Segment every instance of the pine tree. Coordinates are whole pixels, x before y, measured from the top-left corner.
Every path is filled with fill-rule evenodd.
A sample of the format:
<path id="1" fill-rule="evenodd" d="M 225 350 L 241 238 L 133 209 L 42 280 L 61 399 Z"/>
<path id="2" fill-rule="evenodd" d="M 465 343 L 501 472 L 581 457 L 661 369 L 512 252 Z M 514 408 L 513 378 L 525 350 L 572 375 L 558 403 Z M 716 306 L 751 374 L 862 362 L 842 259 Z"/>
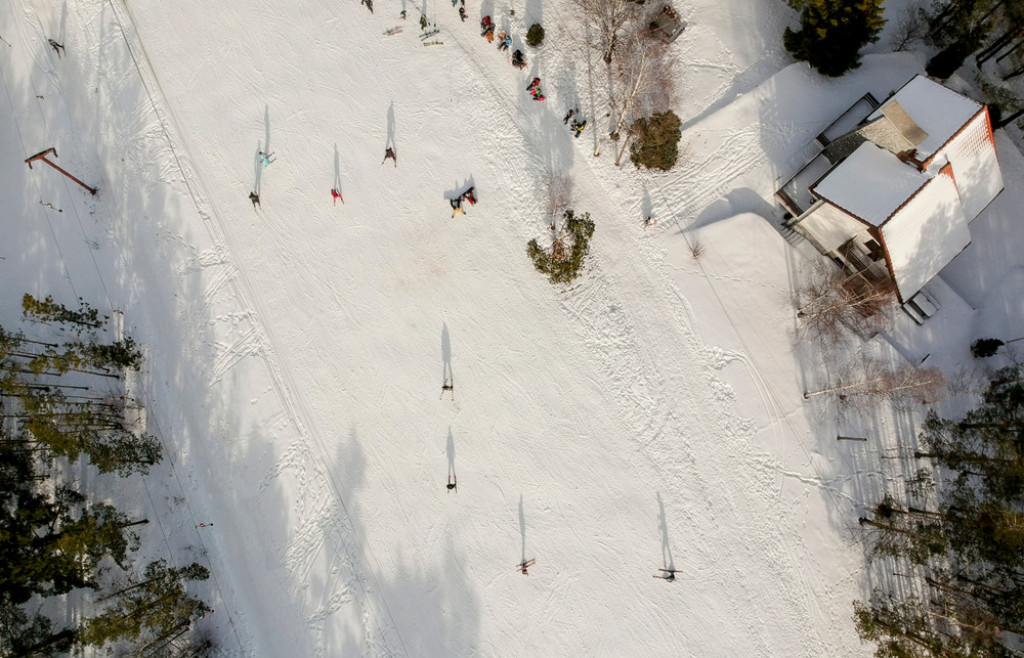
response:
<path id="1" fill-rule="evenodd" d="M 678 143 L 681 138 L 681 122 L 677 115 L 670 110 L 664 113 L 656 113 L 647 118 L 641 118 L 634 122 L 629 132 L 637 138 L 630 144 L 630 159 L 638 169 L 641 165 L 649 169 L 670 170 L 676 163 L 678 156 Z"/>
<path id="2" fill-rule="evenodd" d="M 877 41 L 885 21 L 883 17 L 882 0 L 807 0 L 796 7 L 801 10 L 801 27 L 798 32 L 787 28 L 784 35 L 784 46 L 796 60 L 806 61 L 821 74 L 833 77 L 838 77 L 860 65 L 860 49 L 868 43 Z"/>
<path id="3" fill-rule="evenodd" d="M 180 631 L 189 627 L 192 621 L 210 612 L 210 608 L 200 600 L 186 594 L 184 580 L 206 580 L 210 573 L 202 566 L 194 563 L 180 569 L 168 566 L 164 560 L 157 560 L 147 565 L 140 582 L 127 585 L 100 600 L 111 601 L 110 606 L 99 615 L 87 620 L 80 639 L 85 643 L 99 646 L 120 640 L 136 641 L 146 633 L 151 637 L 150 642 L 171 638 Z"/>
<path id="4" fill-rule="evenodd" d="M 65 629 L 54 632 L 52 621 L 37 611 L 30 614 L 13 602 L 7 593 L 0 592 L 0 656 L 30 656 L 47 657 L 67 654 L 76 642 L 77 633 L 76 629 Z"/>
<path id="5" fill-rule="evenodd" d="M 566 283 L 575 279 L 581 272 L 585 258 L 589 251 L 589 243 L 595 228 L 588 212 L 576 217 L 574 210 L 566 210 L 563 215 L 565 221 L 562 229 L 550 251 L 546 251 L 540 247 L 536 239 L 530 241 L 527 246 L 527 252 L 537 270 L 547 275 L 552 283 Z"/>

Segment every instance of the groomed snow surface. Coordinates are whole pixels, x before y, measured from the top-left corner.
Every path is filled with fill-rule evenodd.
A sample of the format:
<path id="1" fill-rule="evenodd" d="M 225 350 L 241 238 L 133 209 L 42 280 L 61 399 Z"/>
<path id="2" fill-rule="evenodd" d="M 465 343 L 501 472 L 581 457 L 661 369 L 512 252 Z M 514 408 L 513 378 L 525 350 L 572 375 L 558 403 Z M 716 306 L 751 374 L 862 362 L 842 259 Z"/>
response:
<path id="1" fill-rule="evenodd" d="M 129 333 L 148 350 L 138 390 L 168 457 L 148 478 L 106 479 L 75 469 L 83 484 L 152 519 L 143 557 L 209 564 L 214 578 L 194 587 L 217 611 L 196 623 L 228 655 L 276 656 L 429 655 L 568 656 L 572 655 L 829 656 L 868 654 L 854 632 L 850 604 L 874 586 L 854 519 L 886 487 L 896 436 L 913 439 L 913 413 L 839 414 L 831 401 L 801 395 L 829 382 L 829 370 L 812 356 L 795 359 L 793 287 L 808 250 L 783 241 L 770 200 L 775 187 L 803 165 L 811 138 L 867 90 L 882 98 L 922 69 L 913 55 L 868 55 L 863 68 L 839 81 L 821 79 L 781 53 L 781 32 L 794 15 L 781 3 L 694 2 L 679 7 L 690 27 L 672 47 L 681 61 L 676 110 L 684 122 L 680 164 L 664 176 L 612 166 L 613 141 L 599 160 L 590 156 L 605 110 L 602 63 L 565 30 L 578 24 L 568 3 L 501 4 L 468 2 L 466 24 L 447 3 L 425 5 L 443 46 L 421 46 L 414 4 L 337 2 L 19 0 L 0 4 L 1 106 L 3 261 L 3 324 L 15 323 L 23 291 L 124 311 Z M 919 330 L 907 320 L 870 348 L 896 359 L 925 357 L 951 373 L 969 364 L 969 339 L 1020 324 L 1020 308 L 988 299 L 988 286 L 1019 284 L 1021 249 L 1006 245 L 1018 192 L 1008 189 L 971 227 L 975 242 L 957 260 L 939 294 L 947 320 Z M 544 186 L 552 173 L 572 176 L 575 209 L 590 212 L 597 226 L 587 273 L 570 287 L 552 287 L 528 262 L 525 244 L 546 234 Z M 527 52 L 528 67 L 520 73 L 477 30 L 486 12 Z M 101 189 L 96 198 L 46 165 L 24 166 L 24 158 L 55 145 L 60 166 Z M 479 203 L 455 220 L 445 198 L 475 184 Z M 1020 180 L 1020 156 L 997 139 L 1006 180 Z M 560 120 L 570 106 L 591 121 L 576 141 Z M 548 30 L 541 50 L 522 47 L 526 26 L 540 20 Z M 532 102 L 524 86 L 538 76 L 548 100 Z M 651 577 L 671 566 L 680 571 L 674 584 Z M 454 399 L 438 396 L 448 373 L 454 377 Z M 836 433 L 869 436 L 867 443 L 835 441 Z M 45 45 L 50 36 L 66 44 L 61 59 Z M 537 558 L 526 577 L 514 568 L 523 558 Z M 391 139 L 399 162 L 380 162 Z M 262 148 L 275 156 L 266 168 L 255 157 Z M 458 475 L 458 492 L 445 489 L 448 472 Z M 648 213 L 660 221 L 645 232 L 640 221 Z M 336 185 L 345 197 L 335 207 L 328 192 Z M 258 187 L 260 210 L 246 199 Z"/>

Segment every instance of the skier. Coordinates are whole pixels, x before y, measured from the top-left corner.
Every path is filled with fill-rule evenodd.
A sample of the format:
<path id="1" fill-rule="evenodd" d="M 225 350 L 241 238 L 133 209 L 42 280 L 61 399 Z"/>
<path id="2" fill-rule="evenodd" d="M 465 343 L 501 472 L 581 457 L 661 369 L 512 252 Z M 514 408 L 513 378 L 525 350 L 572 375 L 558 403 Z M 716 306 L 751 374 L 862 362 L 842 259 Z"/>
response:
<path id="1" fill-rule="evenodd" d="M 465 215 L 465 211 L 461 208 L 462 196 L 456 198 L 450 199 L 450 203 L 453 209 L 452 218 L 456 217 L 456 215 L 460 213 Z M 445 389 L 443 388 L 442 394 Z"/>
<path id="2" fill-rule="evenodd" d="M 467 14 L 465 9 L 464 6 L 460 6 L 458 11 L 462 22 L 465 22 L 467 18 Z"/>
<path id="3" fill-rule="evenodd" d="M 661 578 L 669 582 L 673 582 L 675 579 L 676 569 L 672 568 L 673 569 L 658 569 L 666 575 L 660 576 L 653 576 L 656 578 Z"/>
<path id="4" fill-rule="evenodd" d="M 492 42 L 494 37 L 494 25 L 491 20 L 491 16 L 486 16 L 482 19 L 481 24 L 482 31 L 481 35 L 485 37 L 489 41 L 487 42 Z"/>
<path id="5" fill-rule="evenodd" d="M 64 51 L 64 45 L 57 42 L 51 38 L 47 40 L 49 44 L 54 50 L 58 55 L 59 59 Z"/>
<path id="6" fill-rule="evenodd" d="M 576 110 L 574 109 L 569 109 L 567 113 L 563 119 L 563 124 L 567 124 L 570 118 L 572 118 L 576 112 Z"/>
<path id="7" fill-rule="evenodd" d="M 540 78 L 538 77 L 534 77 L 536 78 L 533 78 L 530 84 L 526 89 L 530 91 L 538 87 L 539 87 L 540 82 Z"/>
<path id="8" fill-rule="evenodd" d="M 397 168 L 397 158 L 394 149 L 391 147 L 387 147 L 386 150 L 384 159 L 382 162 L 382 166 L 385 161 L 390 158 L 394 160 L 395 165 Z"/>
<path id="9" fill-rule="evenodd" d="M 407 14 L 406 10 L 403 9 L 400 13 L 400 16 L 402 20 L 406 20 L 407 16 Z"/>
<path id="10" fill-rule="evenodd" d="M 263 161 L 265 167 L 268 167 L 271 161 L 269 159 L 272 154 L 269 154 L 259 150 L 258 155 Z"/>
<path id="11" fill-rule="evenodd" d="M 644 218 L 643 224 L 645 231 L 648 227 L 657 225 L 658 222 L 649 215 Z"/>
<path id="12" fill-rule="evenodd" d="M 333 201 L 334 199 L 334 206 L 340 198 L 343 204 L 344 202 L 342 195 L 336 188 L 332 188 L 331 192 Z"/>
<path id="13" fill-rule="evenodd" d="M 457 477 L 453 476 L 454 475 L 449 475 L 447 486 L 447 490 L 450 491 L 455 490 L 457 494 Z"/>
<path id="14" fill-rule="evenodd" d="M 475 205 L 476 199 L 474 194 L 475 186 L 469 188 L 466 192 L 463 193 L 462 198 L 469 202 L 471 205 Z"/>
<path id="15" fill-rule="evenodd" d="M 369 10 L 373 13 L 373 9 L 372 0 L 361 0 L 361 4 L 362 4 L 366 5 Z"/>
<path id="16" fill-rule="evenodd" d="M 421 15 L 420 21 L 420 25 L 422 30 L 426 30 L 427 28 L 428 23 L 427 19 L 425 15 Z"/>
<path id="17" fill-rule="evenodd" d="M 260 205 L 260 199 L 258 194 L 254 191 L 249 194 L 249 199 L 253 204 L 255 210 Z"/>
<path id="18" fill-rule="evenodd" d="M 516 566 L 521 570 L 522 575 L 528 575 L 528 567 L 532 566 L 535 562 L 535 559 L 531 559 L 529 560 L 525 560 Z"/>

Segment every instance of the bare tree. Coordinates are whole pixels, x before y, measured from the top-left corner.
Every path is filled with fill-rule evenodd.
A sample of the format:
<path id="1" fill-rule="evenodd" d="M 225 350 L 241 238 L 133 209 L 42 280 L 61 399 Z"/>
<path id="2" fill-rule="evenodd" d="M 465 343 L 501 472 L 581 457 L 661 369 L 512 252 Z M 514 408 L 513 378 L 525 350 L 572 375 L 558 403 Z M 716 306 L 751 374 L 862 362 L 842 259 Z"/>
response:
<path id="1" fill-rule="evenodd" d="M 917 3 L 912 3 L 903 10 L 896 20 L 891 44 L 896 52 L 904 51 L 910 44 L 923 40 L 928 35 L 928 25 L 925 10 Z"/>
<path id="2" fill-rule="evenodd" d="M 884 399 L 896 404 L 906 404 L 912 402 L 926 402 L 934 398 L 935 394 L 945 385 L 945 379 L 937 368 L 919 369 L 909 364 L 891 367 L 875 359 L 869 359 L 864 364 L 863 371 L 850 366 L 840 374 L 839 380 L 829 387 L 804 394 L 805 399 L 815 396 L 829 394 L 836 394 L 842 402 L 851 402 L 859 400 Z"/>
<path id="3" fill-rule="evenodd" d="M 621 32 L 629 19 L 636 14 L 636 4 L 631 0 L 573 0 L 575 5 L 580 9 L 583 15 L 596 29 L 599 34 L 599 39 L 595 42 L 590 42 L 601 51 L 603 61 L 609 66 L 613 60 L 613 53 L 619 41 Z"/>
<path id="4" fill-rule="evenodd" d="M 547 203 L 546 210 L 550 218 L 550 225 L 552 230 L 556 230 L 556 220 L 563 215 L 564 211 L 572 207 L 572 179 L 567 173 L 552 173 L 545 184 L 545 195 Z"/>
<path id="5" fill-rule="evenodd" d="M 860 272 L 848 273 L 825 260 L 815 261 L 805 276 L 806 283 L 798 292 L 799 307 L 796 312 L 803 325 L 803 331 L 824 346 L 833 345 L 840 341 L 848 330 L 862 335 L 870 335 L 889 326 L 898 305 L 894 284 L 891 279 L 872 280 Z"/>
<path id="6" fill-rule="evenodd" d="M 605 137 L 612 132 L 623 136 L 623 129 L 645 105 L 650 106 L 665 104 L 671 95 L 673 78 L 673 59 L 667 56 L 664 42 L 652 37 L 642 26 L 635 27 L 621 39 L 620 55 L 616 61 L 610 92 L 611 108 L 605 130 L 600 135 L 594 153 L 595 157 L 599 156 Z M 620 161 L 625 148 L 625 142 L 616 163 Z M 628 135 L 623 140 L 628 143 Z"/>

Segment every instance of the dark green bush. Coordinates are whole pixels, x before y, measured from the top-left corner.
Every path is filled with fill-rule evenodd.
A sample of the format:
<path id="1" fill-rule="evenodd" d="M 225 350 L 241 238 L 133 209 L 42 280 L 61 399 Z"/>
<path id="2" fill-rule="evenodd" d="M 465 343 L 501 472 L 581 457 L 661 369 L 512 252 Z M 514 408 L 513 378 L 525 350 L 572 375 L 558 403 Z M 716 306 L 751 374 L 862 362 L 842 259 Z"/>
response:
<path id="1" fill-rule="evenodd" d="M 593 234 L 595 227 L 588 213 L 583 213 L 580 217 L 576 217 L 573 210 L 567 210 L 564 214 L 565 222 L 563 232 L 564 238 L 572 241 L 571 248 L 566 258 L 559 258 L 541 248 L 535 239 L 528 243 L 527 251 L 537 270 L 547 275 L 551 283 L 567 283 L 576 278 L 581 272 L 585 258 L 589 251 L 589 242 Z"/>
<path id="2" fill-rule="evenodd" d="M 630 159 L 638 169 L 641 165 L 650 169 L 669 170 L 675 165 L 678 155 L 678 143 L 681 137 L 681 121 L 673 111 L 657 113 L 648 118 L 640 118 L 632 124 L 629 132 L 637 138 L 630 146 Z"/>
<path id="3" fill-rule="evenodd" d="M 545 32 L 543 28 L 540 24 L 533 24 L 529 29 L 526 36 L 526 40 L 527 44 L 533 47 L 541 46 L 545 36 Z"/>
<path id="4" fill-rule="evenodd" d="M 962 66 L 966 58 L 974 48 L 961 42 L 956 42 L 938 53 L 926 64 L 926 73 L 930 76 L 940 79 L 946 79 Z"/>
<path id="5" fill-rule="evenodd" d="M 800 29 L 795 31 L 787 27 L 783 39 L 786 50 L 797 60 L 806 61 L 821 74 L 836 78 L 860 66 L 860 49 L 868 43 L 877 41 L 880 32 L 885 23 L 881 0 L 807 0 L 799 3 L 792 0 L 790 4 L 801 10 Z"/>
<path id="6" fill-rule="evenodd" d="M 1002 340 L 991 338 L 983 338 L 975 341 L 971 344 L 970 348 L 972 355 L 976 358 L 986 358 L 995 355 L 1000 347 L 1006 344 Z"/>

